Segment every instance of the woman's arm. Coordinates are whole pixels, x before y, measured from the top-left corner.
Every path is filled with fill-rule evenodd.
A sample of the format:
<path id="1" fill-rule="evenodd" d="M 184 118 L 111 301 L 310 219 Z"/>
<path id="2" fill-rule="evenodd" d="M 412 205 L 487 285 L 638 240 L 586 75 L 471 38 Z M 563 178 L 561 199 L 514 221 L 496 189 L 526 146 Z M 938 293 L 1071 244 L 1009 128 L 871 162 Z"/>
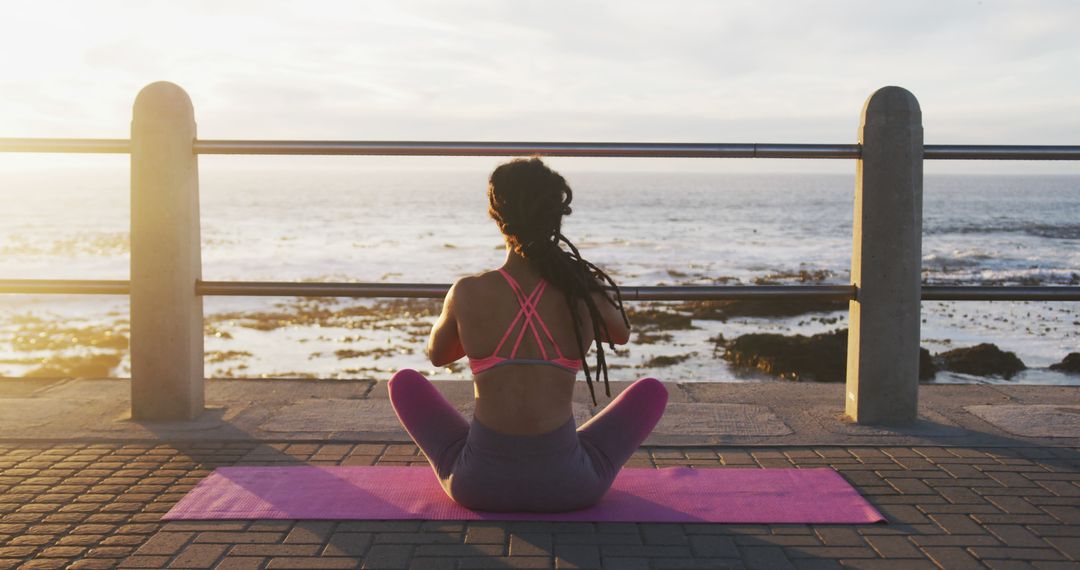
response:
<path id="1" fill-rule="evenodd" d="M 455 308 L 455 298 L 460 280 L 450 288 L 446 295 L 441 315 L 431 331 L 426 352 L 433 365 L 440 367 L 456 361 L 466 355 L 460 339 Z"/>
<path id="2" fill-rule="evenodd" d="M 607 328 L 605 336 L 604 326 L 600 328 L 601 337 L 600 342 L 611 342 L 615 344 L 626 344 L 629 340 L 630 332 L 630 328 L 621 311 L 609 301 L 601 292 L 592 293 L 592 298 L 600 313 Z"/>

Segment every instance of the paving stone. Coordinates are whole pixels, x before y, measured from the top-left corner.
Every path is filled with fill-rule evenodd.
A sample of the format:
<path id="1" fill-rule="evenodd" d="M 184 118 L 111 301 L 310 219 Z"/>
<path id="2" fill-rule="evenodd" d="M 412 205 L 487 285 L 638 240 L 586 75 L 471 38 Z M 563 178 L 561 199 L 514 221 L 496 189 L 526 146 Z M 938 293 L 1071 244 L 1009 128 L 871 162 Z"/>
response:
<path id="1" fill-rule="evenodd" d="M 306 557 L 275 557 L 270 559 L 267 568 L 273 570 L 299 570 L 332 569 L 348 569 L 357 568 L 359 564 L 359 560 L 350 558 Z"/>
<path id="2" fill-rule="evenodd" d="M 739 536 L 734 538 L 735 545 L 744 546 L 763 546 L 767 545 L 784 546 L 817 546 L 821 544 L 820 540 L 816 536 L 802 535 L 755 535 L 753 536 Z"/>
<path id="3" fill-rule="evenodd" d="M 884 480 L 901 493 L 907 495 L 926 495 L 935 494 L 934 490 L 921 480 L 914 478 L 891 477 Z"/>
<path id="4" fill-rule="evenodd" d="M 412 554 L 412 547 L 399 545 L 377 545 L 372 547 L 364 557 L 362 568 L 373 570 L 396 569 L 404 568 L 408 560 Z"/>
<path id="5" fill-rule="evenodd" d="M 318 521 L 299 521 L 292 528 L 283 541 L 287 544 L 324 544 L 332 533 L 336 525 L 334 522 Z"/>
<path id="6" fill-rule="evenodd" d="M 605 570 L 649 570 L 649 565 L 647 559 L 636 558 L 604 557 L 602 560 L 602 568 Z"/>
<path id="7" fill-rule="evenodd" d="M 158 556 L 132 556 L 121 562 L 118 566 L 120 568 L 163 568 L 169 561 L 170 556 Z M 101 567 L 107 567 L 111 568 L 116 563 L 113 561 L 103 561 L 100 562 L 107 562 L 108 566 L 98 566 Z"/>
<path id="8" fill-rule="evenodd" d="M 352 445 L 212 443 L 207 445 L 92 444 L 78 447 L 43 444 L 25 450 L 12 465 L 10 450 L 0 452 L 0 553 L 11 553 L 13 564 L 33 567 L 110 568 L 117 566 L 254 568 L 327 567 L 446 568 L 487 567 L 719 568 L 917 568 L 936 563 L 945 567 L 1038 568 L 1076 567 L 1080 553 L 1080 462 L 1074 449 L 1038 448 L 855 447 L 754 447 L 645 448 L 634 455 L 646 465 L 834 466 L 890 519 L 885 525 L 759 525 L 417 521 L 179 521 L 162 523 L 158 518 L 215 467 L 256 459 L 270 461 L 285 451 L 303 460 L 337 465 L 357 457 L 426 465 L 416 446 Z"/>
<path id="9" fill-rule="evenodd" d="M 832 558 L 836 559 L 845 558 L 866 558 L 877 557 L 877 553 L 872 549 L 868 547 L 841 547 L 819 546 L 805 546 L 787 550 L 787 556 L 792 559 L 805 557 L 824 558 Z"/>
<path id="10" fill-rule="evenodd" d="M 839 469 L 839 471 L 852 485 L 879 486 L 883 485 L 884 480 L 872 471 Z"/>
<path id="11" fill-rule="evenodd" d="M 1036 570 L 1036 566 L 1029 562 L 1017 560 L 984 560 L 983 563 L 993 570 Z"/>
<path id="12" fill-rule="evenodd" d="M 486 543 L 492 543 L 501 544 L 506 541 L 506 530 L 502 525 L 492 524 L 470 523 L 465 536 L 465 543 L 469 544 Z"/>
<path id="13" fill-rule="evenodd" d="M 38 558 L 44 557 L 51 558 L 55 557 L 70 558 L 82 555 L 87 549 L 84 547 L 75 547 L 53 546 L 42 549 L 37 555 Z"/>
<path id="14" fill-rule="evenodd" d="M 55 538 L 50 535 L 40 534 L 35 535 L 25 535 L 17 536 L 6 541 L 7 545 L 12 546 L 40 546 L 49 543 Z"/>
<path id="15" fill-rule="evenodd" d="M 934 514 L 929 517 L 947 532 L 954 535 L 961 534 L 986 534 L 986 529 L 978 524 L 969 516 L 958 514 Z"/>
<path id="16" fill-rule="evenodd" d="M 1016 548 L 994 547 L 972 547 L 969 550 L 973 555 L 981 559 L 1005 559 L 1028 560 L 1063 560 L 1065 559 L 1060 552 L 1050 548 Z"/>
<path id="17" fill-rule="evenodd" d="M 804 558 L 792 560 L 792 563 L 797 570 L 841 570 L 844 568 L 838 560 Z"/>
<path id="18" fill-rule="evenodd" d="M 687 558 L 691 556 L 689 546 L 646 546 L 624 545 L 601 545 L 601 552 L 603 557 L 627 557 L 632 556 L 653 558 L 651 557 L 682 557 Z"/>
<path id="19" fill-rule="evenodd" d="M 1058 481 L 1045 480 L 1036 482 L 1038 485 L 1048 490 L 1057 496 L 1080 497 L 1080 487 L 1070 481 Z"/>
<path id="20" fill-rule="evenodd" d="M 345 521 L 338 524 L 337 532 L 416 532 L 420 530 L 420 521 L 403 521 Z"/>
<path id="21" fill-rule="evenodd" d="M 623 522 L 600 522 L 596 524 L 598 534 L 599 533 L 610 533 L 633 534 L 639 534 L 639 523 Z"/>
<path id="22" fill-rule="evenodd" d="M 966 487 L 937 487 L 936 491 L 950 503 L 963 505 L 982 504 L 988 504 L 987 499 Z"/>
<path id="23" fill-rule="evenodd" d="M 556 568 L 600 568 L 600 547 L 592 545 L 556 545 L 554 553 L 556 560 Z"/>
<path id="24" fill-rule="evenodd" d="M 293 523 L 288 521 L 270 520 L 255 520 L 257 521 L 252 521 L 246 530 L 254 532 L 284 532 L 289 530 L 293 525 Z"/>
<path id="25" fill-rule="evenodd" d="M 269 544 L 282 541 L 285 535 L 278 532 L 252 532 L 204 532 L 200 533 L 195 537 L 194 542 L 199 543 L 232 543 L 241 544 L 250 543 Z"/>
<path id="26" fill-rule="evenodd" d="M 330 537 L 323 551 L 323 555 L 328 556 L 362 556 L 368 553 L 373 541 L 373 535 L 370 533 L 338 532 L 330 536 Z M 385 552 L 385 550 L 380 549 L 380 552 Z"/>
<path id="27" fill-rule="evenodd" d="M 656 559 L 651 561 L 652 567 L 656 570 L 727 570 L 740 569 L 744 567 L 741 561 L 736 559 L 696 558 L 691 560 L 665 559 Z"/>
<path id="28" fill-rule="evenodd" d="M 113 535 L 106 538 L 100 543 L 104 545 L 115 545 L 136 546 L 141 545 L 144 541 L 146 537 L 134 535 Z"/>
<path id="29" fill-rule="evenodd" d="M 814 527 L 808 524 L 795 524 L 772 524 L 767 528 L 774 534 L 791 534 L 814 535 Z"/>
<path id="30" fill-rule="evenodd" d="M 991 472 L 989 476 L 995 480 L 1003 486 L 1013 488 L 1013 487 L 1030 488 L 1038 486 L 1035 482 L 1019 473 L 1003 472 Z"/>
<path id="31" fill-rule="evenodd" d="M 448 533 L 431 532 L 427 533 L 381 533 L 373 535 L 375 544 L 452 544 L 461 542 L 461 533 Z M 497 541 L 501 544 L 502 541 Z"/>
<path id="32" fill-rule="evenodd" d="M 189 542 L 195 533 L 193 532 L 161 532 L 151 537 L 135 551 L 135 555 L 169 555 L 174 554 L 180 550 L 183 546 Z"/>
<path id="33" fill-rule="evenodd" d="M 740 552 L 742 560 L 748 570 L 794 570 L 795 566 L 791 562 L 784 553 L 784 549 L 777 547 L 740 547 Z"/>
<path id="34" fill-rule="evenodd" d="M 1077 566 L 1075 562 L 1055 561 L 1035 561 L 1031 564 L 1038 570 L 1076 570 Z"/>
<path id="35" fill-rule="evenodd" d="M 129 547 L 93 547 L 88 550 L 85 557 L 94 558 L 124 558 L 131 554 L 133 549 Z"/>
<path id="36" fill-rule="evenodd" d="M 972 556 L 964 548 L 940 546 L 942 547 L 928 547 L 924 549 L 927 555 L 936 563 L 944 569 L 955 570 L 980 569 L 984 568 L 983 564 L 978 560 Z"/>
<path id="37" fill-rule="evenodd" d="M 430 521 L 421 521 L 420 532 L 464 532 L 466 527 L 466 521 L 454 521 L 432 520 Z"/>
<path id="38" fill-rule="evenodd" d="M 1080 561 L 1080 538 L 1074 537 L 1049 537 L 1045 540 L 1051 545 L 1070 559 L 1076 561 Z"/>
<path id="39" fill-rule="evenodd" d="M 1054 524 L 1056 525 L 1030 525 L 1026 527 L 1038 535 L 1044 537 L 1080 537 L 1080 526 Z"/>
<path id="40" fill-rule="evenodd" d="M 509 553 L 511 557 L 524 556 L 542 556 L 551 554 L 553 551 L 553 546 L 552 535 L 544 533 L 515 533 L 511 534 L 510 540 Z"/>
<path id="41" fill-rule="evenodd" d="M 458 568 L 456 559 L 444 558 L 414 557 L 409 562 L 408 570 L 455 570 Z"/>
<path id="42" fill-rule="evenodd" d="M 271 556 L 278 557 L 301 556 L 317 556 L 323 547 L 319 544 L 241 544 L 233 546 L 228 552 L 232 556 Z"/>
<path id="43" fill-rule="evenodd" d="M 865 541 L 853 528 L 838 526 L 819 526 L 814 529 L 816 534 L 821 540 L 823 544 L 830 546 L 861 546 L 865 545 Z"/>
<path id="44" fill-rule="evenodd" d="M 214 564 L 230 547 L 222 544 L 193 544 L 184 548 L 169 565 L 176 568 L 211 568 Z M 268 548 L 276 547 L 276 545 L 262 545 Z"/>
<path id="45" fill-rule="evenodd" d="M 660 545 L 683 545 L 688 544 L 687 536 L 680 525 L 674 524 L 640 524 L 640 528 L 645 544 Z"/>
<path id="46" fill-rule="evenodd" d="M 910 536 L 910 540 L 920 547 L 939 546 L 959 546 L 963 547 L 978 546 L 996 546 L 1001 544 L 997 538 L 988 534 L 982 535 L 916 535 Z"/>
<path id="47" fill-rule="evenodd" d="M 1030 525 L 1053 524 L 1058 522 L 1056 519 L 1048 515 L 1005 514 L 984 514 L 976 513 L 971 516 L 980 524 L 1013 524 Z"/>
<path id="48" fill-rule="evenodd" d="M 721 536 L 699 535 L 694 535 L 689 537 L 692 553 L 697 557 L 722 558 L 739 558 L 739 551 L 734 541 L 731 537 Z"/>
<path id="49" fill-rule="evenodd" d="M 1043 514 L 1043 511 L 1033 505 L 1022 497 L 1012 496 L 992 496 L 987 499 L 1002 511 L 1011 514 Z"/>
<path id="50" fill-rule="evenodd" d="M 503 545 L 499 544 L 425 544 L 416 546 L 416 552 L 418 556 L 459 556 L 463 557 L 476 556 L 500 556 L 505 554 Z"/>
<path id="51" fill-rule="evenodd" d="M 1039 508 L 1056 519 L 1066 524 L 1080 524 L 1080 508 L 1073 506 L 1046 505 Z"/>
<path id="52" fill-rule="evenodd" d="M 1012 547 L 1032 547 L 1039 548 L 1048 546 L 1046 542 L 1026 528 L 1019 525 L 987 525 L 986 528 L 1007 546 Z"/>
<path id="53" fill-rule="evenodd" d="M 1001 511 L 996 507 L 990 504 L 943 504 L 933 503 L 929 504 L 923 503 L 918 505 L 919 510 L 927 514 L 965 514 L 969 515 L 978 514 L 1001 514 Z"/>
<path id="54" fill-rule="evenodd" d="M 258 570 L 262 568 L 266 559 L 262 557 L 239 557 L 230 555 L 225 557 L 215 566 L 215 570 Z"/>
<path id="55" fill-rule="evenodd" d="M 906 559 L 898 560 L 868 559 L 843 559 L 839 561 L 841 567 L 845 569 L 860 570 L 919 570 L 923 569 L 932 570 L 939 570 L 939 566 L 925 559 L 921 560 Z M 946 569 L 951 568 L 946 565 Z"/>
<path id="56" fill-rule="evenodd" d="M 586 535 L 570 534 L 560 534 L 554 535 L 555 541 L 559 544 L 591 544 L 595 545 L 616 544 L 639 545 L 643 544 L 642 538 L 640 533 L 636 532 L 632 534 L 628 533 L 599 533 Z"/>
<path id="57" fill-rule="evenodd" d="M 924 554 L 917 548 L 912 543 L 906 536 L 866 536 L 865 540 L 881 557 L 893 559 L 902 558 L 923 558 Z"/>
<path id="58" fill-rule="evenodd" d="M 464 570 L 473 569 L 506 568 L 552 568 L 553 566 L 550 560 L 546 558 L 530 557 L 491 557 L 487 558 L 469 558 L 458 560 L 458 568 Z"/>
<path id="59" fill-rule="evenodd" d="M 35 558 L 19 566 L 19 570 L 58 570 L 66 567 L 68 561 L 61 559 L 49 559 Z"/>
<path id="60" fill-rule="evenodd" d="M 245 521 L 210 521 L 204 522 L 182 521 L 169 522 L 160 530 L 167 531 L 238 531 L 246 529 L 249 523 Z"/>

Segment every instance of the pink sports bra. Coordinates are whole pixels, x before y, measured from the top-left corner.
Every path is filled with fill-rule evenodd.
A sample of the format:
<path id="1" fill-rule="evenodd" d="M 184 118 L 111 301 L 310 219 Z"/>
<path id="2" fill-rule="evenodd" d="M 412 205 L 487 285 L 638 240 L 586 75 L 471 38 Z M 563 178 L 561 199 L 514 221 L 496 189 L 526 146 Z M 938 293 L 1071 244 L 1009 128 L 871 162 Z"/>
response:
<path id="1" fill-rule="evenodd" d="M 564 357 L 549 330 L 538 314 L 536 308 L 547 286 L 547 282 L 541 279 L 531 294 L 526 295 L 520 285 L 504 270 L 500 268 L 499 272 L 507 281 L 517 297 L 520 309 L 491 355 L 487 357 L 475 359 L 469 358 L 470 367 L 474 375 L 494 367 L 513 364 L 538 364 L 555 366 L 574 373 L 581 369 L 581 361 L 577 359 L 569 359 Z M 530 329 L 542 355 L 542 359 L 523 359 L 515 358 L 526 329 Z M 497 355 L 498 354 L 519 321 L 523 321 L 508 359 Z M 538 323 L 556 353 L 557 358 L 549 358 L 537 328 Z"/>

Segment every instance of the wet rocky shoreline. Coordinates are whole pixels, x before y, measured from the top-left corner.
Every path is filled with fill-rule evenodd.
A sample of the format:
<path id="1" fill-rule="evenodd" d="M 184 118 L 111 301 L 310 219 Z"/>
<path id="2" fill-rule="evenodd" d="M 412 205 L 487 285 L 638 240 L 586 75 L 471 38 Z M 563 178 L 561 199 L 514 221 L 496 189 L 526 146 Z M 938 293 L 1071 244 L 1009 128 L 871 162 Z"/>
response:
<path id="1" fill-rule="evenodd" d="M 847 302 L 735 300 L 627 303 L 627 311 L 635 332 L 628 347 L 618 347 L 611 361 L 610 369 L 665 370 L 695 359 L 719 359 L 736 368 L 783 380 L 830 382 L 844 381 L 847 341 L 842 315 Z M 256 333 L 286 333 L 297 329 L 306 333 L 293 342 L 299 356 L 291 362 L 316 361 L 338 364 L 332 374 L 298 368 L 275 372 L 274 377 L 305 378 L 379 377 L 406 360 L 419 361 L 431 324 L 440 311 L 441 301 L 433 299 L 356 300 L 319 297 L 304 297 L 275 301 L 268 309 L 207 312 L 204 318 L 208 377 L 252 377 L 260 342 Z M 125 314 L 113 313 L 110 321 L 82 324 L 25 313 L 10 316 L 0 336 L 0 343 L 10 342 L 15 356 L 0 360 L 0 364 L 21 366 L 25 377 L 104 377 L 129 375 L 122 365 L 128 362 L 129 324 Z M 932 352 L 923 347 L 919 378 L 930 382 L 938 371 L 1009 380 L 1028 367 L 1014 353 L 987 342 Z M 744 320 L 763 322 L 784 319 L 826 331 L 808 335 L 753 332 L 725 337 L 727 329 L 689 345 L 681 338 L 701 332 L 706 325 Z M 819 283 L 827 274 L 804 272 L 757 279 L 755 284 Z M 1048 369 L 1067 374 L 1080 374 L 1080 353 L 1071 352 Z M 465 366 L 457 363 L 440 370 L 464 378 Z M 944 338 L 936 344 L 951 345 L 952 341 Z M 671 352 L 674 347 L 686 347 L 690 350 Z M 627 361 L 632 350 L 637 361 Z"/>

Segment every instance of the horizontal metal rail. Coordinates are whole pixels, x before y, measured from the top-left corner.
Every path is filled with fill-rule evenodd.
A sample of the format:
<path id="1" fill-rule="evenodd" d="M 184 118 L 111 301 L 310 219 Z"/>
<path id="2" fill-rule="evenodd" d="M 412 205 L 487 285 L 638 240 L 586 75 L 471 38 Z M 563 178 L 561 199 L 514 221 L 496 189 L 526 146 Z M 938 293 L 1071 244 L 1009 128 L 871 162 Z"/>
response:
<path id="1" fill-rule="evenodd" d="M 37 279 L 8 279 L 0 281 L 0 294 L 92 294 L 115 295 L 130 295 L 130 281 L 126 280 L 59 280 Z"/>
<path id="2" fill-rule="evenodd" d="M 99 153 L 112 154 L 118 153 L 123 154 L 130 153 L 130 141 L 126 139 L 73 139 L 51 138 L 0 138 L 0 152 L 37 153 L 48 153 L 95 154 Z"/>
<path id="3" fill-rule="evenodd" d="M 197 294 L 209 296 L 290 296 L 375 298 L 380 297 L 407 298 L 443 298 L 450 288 L 450 284 L 394 283 L 334 283 L 268 282 L 210 281 L 197 281 L 196 286 Z"/>
<path id="4" fill-rule="evenodd" d="M 370 155 L 393 156 L 517 156 L 537 154 L 545 156 L 580 157 L 733 158 L 859 159 L 861 155 L 861 146 L 856 144 L 670 143 L 471 142 L 467 141 L 296 141 L 274 140 L 194 140 L 193 151 L 197 154 L 280 155 Z M 1080 146 L 966 145 L 924 145 L 924 159 L 973 160 L 1080 160 Z M 0 152 L 43 153 L 130 153 L 130 141 L 122 139 L 0 138 Z"/>
<path id="5" fill-rule="evenodd" d="M 294 296 L 377 297 L 442 298 L 449 288 L 450 284 L 313 283 L 265 282 L 212 282 L 202 281 L 195 286 L 199 295 L 252 296 Z M 639 301 L 682 300 L 745 300 L 749 299 L 770 300 L 848 300 L 854 298 L 854 287 L 849 285 L 828 286 L 627 286 L 618 288 L 624 300 Z"/>
<path id="6" fill-rule="evenodd" d="M 569 157 L 765 158 L 824 158 L 842 159 L 859 158 L 860 145 L 797 144 L 663 143 L 466 142 L 446 141 L 232 141 L 196 141 L 194 146 L 196 154 L 325 155 L 398 155 L 421 156 L 519 156 L 536 154 L 546 156 Z"/>
<path id="7" fill-rule="evenodd" d="M 934 286 L 924 285 L 921 289 L 921 300 L 926 301 L 1075 301 L 1080 300 L 1080 287 L 1074 286 Z"/>
<path id="8" fill-rule="evenodd" d="M 277 282 L 220 281 L 196 281 L 196 294 L 207 296 L 288 296 L 376 298 L 443 298 L 450 284 Z M 793 285 L 789 286 L 633 286 L 619 287 L 624 299 L 634 301 L 693 300 L 833 301 L 848 301 L 856 298 L 856 288 L 851 285 Z M 924 285 L 921 298 L 925 301 L 1080 301 L 1080 286 L 940 286 Z M 0 294 L 130 294 L 130 282 L 125 280 L 61 280 L 9 279 L 0 281 Z"/>
<path id="9" fill-rule="evenodd" d="M 1080 146 L 1026 146 L 1004 145 L 924 145 L 924 159 L 933 160 L 1080 160 Z"/>

